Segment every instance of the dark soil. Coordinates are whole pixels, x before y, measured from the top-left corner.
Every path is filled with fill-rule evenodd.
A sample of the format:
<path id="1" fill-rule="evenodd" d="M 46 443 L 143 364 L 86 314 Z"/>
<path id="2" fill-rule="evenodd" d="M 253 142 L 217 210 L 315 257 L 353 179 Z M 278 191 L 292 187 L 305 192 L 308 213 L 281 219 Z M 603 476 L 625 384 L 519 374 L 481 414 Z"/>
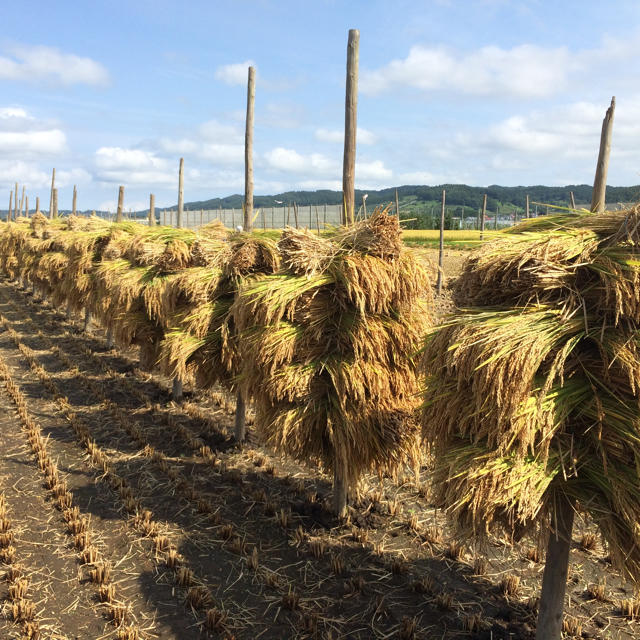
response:
<path id="1" fill-rule="evenodd" d="M 180 407 L 169 401 L 169 381 L 138 371 L 135 351 L 106 351 L 101 329 L 86 336 L 46 303 L 34 303 L 28 295 L 5 281 L 0 284 L 0 313 L 8 325 L 0 328 L 0 355 L 25 397 L 81 513 L 89 517 L 94 542 L 111 565 L 118 595 L 128 612 L 127 621 L 141 630 L 141 637 L 184 640 L 206 636 L 243 639 L 338 638 L 447 638 L 526 639 L 534 636 L 536 600 L 543 570 L 529 540 L 516 545 L 496 538 L 482 551 L 456 545 L 449 536 L 444 518 L 430 506 L 426 470 L 417 480 L 408 469 L 394 478 L 367 478 L 346 522 L 339 522 L 329 514 L 330 482 L 315 469 L 279 458 L 258 443 L 250 431 L 248 443 L 240 449 L 232 440 L 234 402 L 222 391 L 206 394 L 186 387 L 186 400 Z M 0 482 L 16 532 L 16 556 L 30 576 L 38 620 L 47 638 L 116 638 L 117 628 L 107 617 L 51 496 L 4 385 L 0 392 Z M 633 597 L 607 562 L 600 540 L 581 539 L 593 529 L 588 521 L 576 527 L 566 613 L 579 638 L 640 638 L 636 624 L 621 616 L 620 600 Z M 112 471 L 125 481 L 142 509 L 148 509 L 156 530 L 145 535 L 122 497 L 72 429 L 74 421 L 86 426 Z M 176 583 L 177 574 L 157 550 L 158 535 L 176 546 L 181 568 L 191 570 L 191 587 L 202 587 L 210 597 L 207 603 L 187 602 L 188 589 Z M 451 278 L 465 254 L 448 249 L 444 272 Z M 7 620 L 0 620 L 1 637 L 19 637 L 19 628 Z M 46 377 L 69 402 L 65 405 L 42 382 Z M 589 587 L 604 583 L 603 599 L 589 595 Z M 448 298 L 442 297 L 437 311 L 444 314 L 453 308 Z M 31 353 L 45 372 L 31 368 L 23 353 Z M 0 583 L 6 616 L 10 618 L 5 582 Z"/>

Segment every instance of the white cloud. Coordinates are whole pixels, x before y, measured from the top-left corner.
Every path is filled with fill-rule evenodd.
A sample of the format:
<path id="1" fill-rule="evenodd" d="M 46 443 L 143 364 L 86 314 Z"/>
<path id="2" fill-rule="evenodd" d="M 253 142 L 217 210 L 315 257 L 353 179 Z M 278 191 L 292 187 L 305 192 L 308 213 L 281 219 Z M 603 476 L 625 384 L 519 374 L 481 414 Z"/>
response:
<path id="1" fill-rule="evenodd" d="M 360 89 L 364 93 L 375 95 L 399 87 L 408 87 L 425 91 L 447 91 L 486 96 L 494 94 L 502 97 L 535 98 L 545 97 L 564 89 L 569 72 L 575 69 L 579 62 L 569 53 L 568 47 L 546 48 L 534 45 L 524 44 L 506 50 L 496 46 L 488 46 L 466 53 L 461 53 L 444 46 L 428 47 L 417 45 L 411 48 L 406 58 L 395 60 L 376 70 L 365 71 L 361 77 Z"/>
<path id="2" fill-rule="evenodd" d="M 272 169 L 296 173 L 309 173 L 307 172 L 322 173 L 331 172 L 336 170 L 338 166 L 336 162 L 331 160 L 322 154 L 314 153 L 307 155 L 303 155 L 292 149 L 288 149 L 281 147 L 277 147 L 264 154 L 267 166 Z"/>
<path id="3" fill-rule="evenodd" d="M 13 154 L 23 153 L 28 154 L 38 153 L 45 154 L 53 154 L 62 152 L 65 148 L 66 144 L 66 136 L 59 128 L 49 131 L 15 132 L 4 132 L 0 131 L 0 153 Z"/>
<path id="4" fill-rule="evenodd" d="M 360 184 L 363 181 L 368 183 L 366 184 L 375 184 L 381 181 L 387 181 L 391 179 L 393 175 L 393 171 L 385 167 L 383 162 L 379 160 L 367 162 L 356 162 L 355 175 L 356 182 Z"/>
<path id="5" fill-rule="evenodd" d="M 6 55 L 0 57 L 0 79 L 36 82 L 44 80 L 63 85 L 83 84 L 97 86 L 103 86 L 109 83 L 109 74 L 104 66 L 89 58 L 61 52 L 58 48 L 43 46 L 20 46 L 9 47 Z"/>
<path id="6" fill-rule="evenodd" d="M 95 163 L 98 170 L 98 178 L 105 182 L 119 182 L 123 184 L 170 184 L 177 181 L 178 163 L 172 173 L 167 159 L 157 157 L 154 152 L 138 149 L 130 149 L 118 147 L 100 147 L 95 154 Z"/>
<path id="7" fill-rule="evenodd" d="M 225 65 L 218 67 L 215 72 L 215 78 L 229 85 L 243 85 L 247 83 L 248 79 L 248 67 L 253 66 L 255 67 L 255 63 L 251 60 L 247 60 L 247 61 Z"/>
<path id="8" fill-rule="evenodd" d="M 59 154 L 66 150 L 66 135 L 61 129 L 49 123 L 38 120 L 29 114 L 25 109 L 16 107 L 2 107 L 0 111 L 0 155 L 21 158 L 25 156 L 43 156 Z"/>
<path id="9" fill-rule="evenodd" d="M 31 119 L 30 117 L 24 109 L 20 108 L 5 107 L 0 109 L 0 119 L 6 120 L 11 118 L 24 119 Z"/>
<path id="10" fill-rule="evenodd" d="M 340 130 L 335 130 L 322 128 L 318 128 L 314 134 L 316 139 L 320 141 L 343 144 L 344 138 L 344 132 Z M 375 144 L 377 137 L 371 132 L 369 130 L 358 127 L 356 137 L 357 143 L 367 145 Z"/>

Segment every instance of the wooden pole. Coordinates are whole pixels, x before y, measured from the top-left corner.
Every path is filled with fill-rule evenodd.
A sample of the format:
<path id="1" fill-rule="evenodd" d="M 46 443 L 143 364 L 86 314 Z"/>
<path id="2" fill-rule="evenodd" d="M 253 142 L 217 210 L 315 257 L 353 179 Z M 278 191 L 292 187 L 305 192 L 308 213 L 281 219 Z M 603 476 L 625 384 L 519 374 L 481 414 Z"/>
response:
<path id="1" fill-rule="evenodd" d="M 17 182 L 15 184 L 14 206 L 14 220 L 17 219 L 18 215 L 18 188 L 19 186 Z"/>
<path id="2" fill-rule="evenodd" d="M 177 228 L 181 228 L 183 220 L 184 194 L 184 159 L 180 157 L 179 168 L 179 174 L 178 197 L 178 203 L 176 225 Z"/>
<path id="3" fill-rule="evenodd" d="M 485 220 L 487 204 L 487 194 L 484 194 L 483 201 L 481 216 L 480 232 L 480 238 L 482 241 L 484 237 L 485 225 Z"/>
<path id="4" fill-rule="evenodd" d="M 344 151 L 343 162 L 343 208 L 342 224 L 354 224 L 355 208 L 355 173 L 356 151 L 357 111 L 359 44 L 359 30 L 351 29 L 348 36 L 346 82 Z"/>
<path id="5" fill-rule="evenodd" d="M 573 191 L 571 191 L 570 194 L 570 205 L 571 209 L 576 210 L 576 206 L 575 199 Z"/>
<path id="6" fill-rule="evenodd" d="M 13 197 L 13 190 L 11 190 L 10 192 L 9 209 L 8 207 L 7 220 L 11 222 L 12 217 Z"/>
<path id="7" fill-rule="evenodd" d="M 293 204 L 294 217 L 295 223 L 295 228 L 298 229 L 298 209 L 297 204 L 295 201 Z"/>
<path id="8" fill-rule="evenodd" d="M 28 219 L 29 215 L 29 203 L 28 194 L 25 198 L 25 215 Z"/>
<path id="9" fill-rule="evenodd" d="M 73 190 L 72 211 L 72 215 L 76 216 L 77 210 L 77 188 L 75 184 Z"/>
<path id="10" fill-rule="evenodd" d="M 398 191 L 399 190 L 395 189 L 395 197 L 396 215 L 399 219 L 400 217 L 399 208 L 399 204 Z"/>
<path id="11" fill-rule="evenodd" d="M 56 187 L 53 191 L 53 218 L 57 218 L 58 214 L 58 190 Z"/>
<path id="12" fill-rule="evenodd" d="M 315 207 L 316 221 L 316 223 L 318 235 L 320 235 L 320 229 L 319 214 L 317 204 Z"/>
<path id="13" fill-rule="evenodd" d="M 564 495 L 556 503 L 552 518 L 552 529 L 549 536 L 539 609 L 536 633 L 536 640 L 560 640 L 562 636 L 562 622 L 569 563 L 569 556 L 574 516 L 574 506 Z"/>
<path id="14" fill-rule="evenodd" d="M 155 213 L 155 196 L 154 194 L 150 194 L 150 201 L 149 218 L 148 222 L 149 226 L 155 226 L 156 222 Z"/>
<path id="15" fill-rule="evenodd" d="M 166 210 L 163 210 L 162 215 L 162 225 L 165 226 L 166 226 Z"/>
<path id="16" fill-rule="evenodd" d="M 23 214 L 23 210 L 25 198 L 25 192 L 26 188 L 23 184 L 20 203 L 20 207 L 19 212 L 21 217 Z"/>
<path id="17" fill-rule="evenodd" d="M 53 191 L 55 187 L 55 169 L 54 167 L 52 173 L 51 190 L 50 197 L 49 218 L 53 217 L 52 216 L 53 202 Z"/>
<path id="18" fill-rule="evenodd" d="M 255 92 L 255 68 L 251 66 L 248 70 L 247 101 L 245 137 L 245 184 L 243 229 L 248 232 L 252 230 L 253 222 L 253 157 L 253 140 L 254 118 Z"/>
<path id="19" fill-rule="evenodd" d="M 612 131 L 615 108 L 615 96 L 614 96 L 603 120 L 599 152 L 594 182 L 591 207 L 591 212 L 604 212 L 606 200 L 606 184 L 611 144 Z"/>
<path id="20" fill-rule="evenodd" d="M 530 195 L 526 194 L 526 210 L 525 214 L 527 219 L 530 218 L 530 201 L 529 196 Z"/>
<path id="21" fill-rule="evenodd" d="M 443 262 L 444 244 L 443 240 L 444 236 L 445 211 L 446 197 L 446 190 L 443 189 L 442 194 L 441 214 L 440 221 L 439 251 L 439 265 L 437 281 L 437 292 L 439 296 L 442 292 L 443 276 Z"/>
<path id="22" fill-rule="evenodd" d="M 36 199 L 36 213 L 40 213 L 40 203 L 39 196 L 37 196 Z"/>
<path id="23" fill-rule="evenodd" d="M 119 186 L 118 202 L 117 206 L 116 223 L 119 223 L 123 221 L 123 217 L 124 195 L 124 186 Z"/>

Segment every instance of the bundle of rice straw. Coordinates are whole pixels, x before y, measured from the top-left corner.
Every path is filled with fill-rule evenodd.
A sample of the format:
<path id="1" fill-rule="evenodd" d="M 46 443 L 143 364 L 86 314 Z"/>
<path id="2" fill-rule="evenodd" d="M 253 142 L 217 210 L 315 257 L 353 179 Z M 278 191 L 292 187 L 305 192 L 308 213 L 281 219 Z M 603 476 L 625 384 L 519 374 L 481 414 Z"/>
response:
<path id="1" fill-rule="evenodd" d="M 457 284 L 458 302 L 475 305 L 429 333 L 422 360 L 427 379 L 422 416 L 423 433 L 435 456 L 434 487 L 438 504 L 446 509 L 462 535 L 482 536 L 500 527 L 516 539 L 526 533 L 544 533 L 558 500 L 571 499 L 597 523 L 616 564 L 628 578 L 640 580 L 640 298 L 640 206 L 623 212 L 578 215 L 544 221 L 550 230 L 532 232 L 528 223 L 472 256 Z"/>
<path id="2" fill-rule="evenodd" d="M 416 425 L 412 418 L 417 388 L 413 355 L 430 320 L 427 305 L 432 295 L 428 275 L 409 252 L 401 251 L 399 221 L 379 210 L 370 219 L 336 232 L 330 239 L 323 239 L 306 231 L 287 229 L 279 242 L 283 268 L 279 273 L 245 284 L 233 308 L 234 317 L 242 338 L 242 382 L 245 395 L 255 397 L 257 427 L 268 444 L 300 460 L 317 462 L 352 490 L 364 471 L 391 467 L 408 459 L 416 444 Z"/>
<path id="3" fill-rule="evenodd" d="M 156 308 L 155 314 L 162 318 L 161 323 L 165 331 L 165 337 L 160 347 L 159 361 L 166 374 L 183 379 L 194 374 L 199 387 L 206 388 L 218 383 L 231 390 L 235 389 L 238 370 L 238 338 L 230 311 L 239 287 L 249 279 L 255 280 L 263 275 L 274 273 L 280 264 L 275 242 L 250 233 L 235 233 L 224 243 L 214 237 L 204 238 L 193 243 L 191 262 L 206 262 L 206 266 L 193 266 L 165 279 L 161 286 L 155 289 L 149 288 L 147 303 L 149 310 Z M 161 312 L 162 308 L 170 309 L 172 313 Z M 217 242 L 217 251 L 212 250 Z"/>

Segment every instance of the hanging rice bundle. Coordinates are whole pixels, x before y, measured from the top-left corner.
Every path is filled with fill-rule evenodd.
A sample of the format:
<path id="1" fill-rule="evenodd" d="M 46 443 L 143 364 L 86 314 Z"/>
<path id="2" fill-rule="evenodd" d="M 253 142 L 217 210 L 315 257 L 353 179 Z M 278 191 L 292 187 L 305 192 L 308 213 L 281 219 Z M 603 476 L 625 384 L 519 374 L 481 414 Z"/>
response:
<path id="1" fill-rule="evenodd" d="M 422 416 L 423 433 L 434 454 L 434 485 L 438 504 L 445 508 L 462 536 L 482 536 L 499 527 L 516 539 L 525 533 L 544 533 L 560 501 L 575 502 L 596 521 L 614 559 L 625 576 L 640 581 L 640 336 L 640 261 L 639 208 L 622 212 L 574 216 L 560 229 L 555 228 L 543 239 L 538 233 L 516 233 L 472 256 L 458 284 L 459 301 L 475 306 L 429 332 L 422 361 L 427 380 Z"/>
<path id="2" fill-rule="evenodd" d="M 198 262 L 206 256 L 207 266 L 189 268 L 167 277 L 158 288 L 149 287 L 145 295 L 149 309 L 159 317 L 166 332 L 161 348 L 160 363 L 166 374 L 184 379 L 193 374 L 199 386 L 207 388 L 218 382 L 231 390 L 235 387 L 239 364 L 238 343 L 233 317 L 230 313 L 239 286 L 247 280 L 274 273 L 279 265 L 278 253 L 274 242 L 249 233 L 236 233 L 224 244 L 214 237 L 197 239 L 192 245 L 192 262 L 195 249 Z M 218 251 L 212 251 L 217 244 Z"/>
<path id="3" fill-rule="evenodd" d="M 331 471 L 353 488 L 361 474 L 374 468 L 390 467 L 405 460 L 416 444 L 416 427 L 410 416 L 415 406 L 416 374 L 412 356 L 430 319 L 424 303 L 431 295 L 428 275 L 410 253 L 401 252 L 398 220 L 379 210 L 368 220 L 334 234 L 334 238 L 322 239 L 308 232 L 287 229 L 279 242 L 283 271 L 246 284 L 234 306 L 234 318 L 243 338 L 242 382 L 246 393 L 254 396 L 256 407 L 256 426 L 270 445 L 300 460 L 319 462 L 327 471 Z"/>

